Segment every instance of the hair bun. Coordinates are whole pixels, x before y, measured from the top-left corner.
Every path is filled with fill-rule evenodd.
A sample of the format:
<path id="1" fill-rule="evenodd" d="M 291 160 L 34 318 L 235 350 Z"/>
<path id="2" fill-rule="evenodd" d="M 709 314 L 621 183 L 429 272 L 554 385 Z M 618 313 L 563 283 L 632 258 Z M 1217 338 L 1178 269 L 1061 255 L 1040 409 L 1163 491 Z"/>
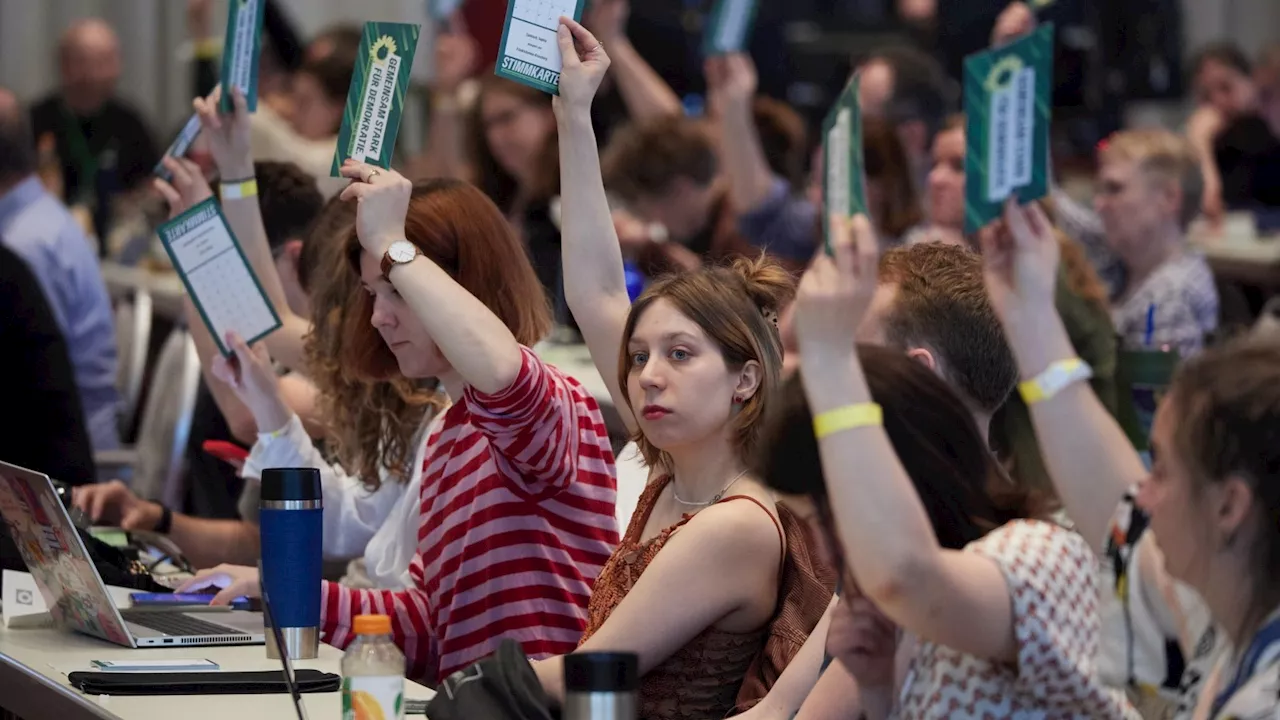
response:
<path id="1" fill-rule="evenodd" d="M 740 278 L 749 296 L 765 316 L 775 323 L 781 310 L 795 296 L 796 282 L 793 275 L 766 254 L 763 253 L 754 258 L 740 257 L 734 259 L 728 269 Z"/>

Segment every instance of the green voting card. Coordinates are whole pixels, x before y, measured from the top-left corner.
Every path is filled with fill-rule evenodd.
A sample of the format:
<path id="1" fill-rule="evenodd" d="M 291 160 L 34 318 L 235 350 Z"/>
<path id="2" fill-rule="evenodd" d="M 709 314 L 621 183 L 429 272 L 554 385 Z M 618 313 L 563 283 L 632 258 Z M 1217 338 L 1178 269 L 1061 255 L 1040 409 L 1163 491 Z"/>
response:
<path id="1" fill-rule="evenodd" d="M 855 75 L 837 99 L 824 121 L 822 130 L 823 158 L 824 237 L 828 253 L 833 252 L 830 219 L 832 214 L 848 217 L 869 212 L 866 200 L 862 119 L 859 101 L 860 76 Z"/>
<path id="2" fill-rule="evenodd" d="M 744 51 L 748 44 L 759 5 L 759 0 L 717 0 L 709 19 L 703 41 L 703 52 L 707 57 Z"/>
<path id="3" fill-rule="evenodd" d="M 1014 194 L 1024 203 L 1044 197 L 1049 191 L 1048 165 L 1053 75 L 1054 25 L 1046 24 L 1025 37 L 1005 46 L 968 57 L 964 63 L 964 97 L 966 117 L 966 233 L 972 234 L 1000 216 L 1005 199 Z"/>
<path id="4" fill-rule="evenodd" d="M 404 103 L 420 32 L 420 25 L 412 24 L 367 22 L 365 26 L 350 86 L 331 174 L 338 178 L 343 162 L 348 158 L 390 169 L 402 116 Z"/>
<path id="5" fill-rule="evenodd" d="M 216 202 L 211 198 L 196 205 L 158 228 L 158 234 L 193 303 L 224 356 L 232 353 L 225 340 L 227 332 L 234 331 L 251 344 L 280 327 L 280 320 Z"/>
<path id="6" fill-rule="evenodd" d="M 244 95 L 250 112 L 255 112 L 257 106 L 259 61 L 264 13 L 267 0 L 230 0 L 221 68 L 222 90 L 220 109 L 223 113 L 231 113 L 234 108 L 230 88 L 239 88 Z"/>
<path id="7" fill-rule="evenodd" d="M 559 77 L 562 67 L 562 59 L 558 43 L 557 33 L 561 16 L 570 17 L 576 21 L 581 21 L 585 0 L 510 0 L 494 74 L 552 94 L 558 94 Z"/>

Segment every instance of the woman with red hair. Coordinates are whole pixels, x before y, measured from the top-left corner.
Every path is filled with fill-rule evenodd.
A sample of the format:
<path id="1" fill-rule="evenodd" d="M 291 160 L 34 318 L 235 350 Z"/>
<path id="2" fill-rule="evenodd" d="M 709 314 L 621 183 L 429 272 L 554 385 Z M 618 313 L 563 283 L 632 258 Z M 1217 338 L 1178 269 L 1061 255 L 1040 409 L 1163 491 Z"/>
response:
<path id="1" fill-rule="evenodd" d="M 348 161 L 341 173 L 354 181 L 341 196 L 357 206 L 355 229 L 346 239 L 344 271 L 353 279 L 343 345 L 333 353 L 353 378 L 371 382 L 436 379 L 453 403 L 426 437 L 418 504 L 416 551 L 407 571 L 412 584 L 399 590 L 349 588 L 324 582 L 320 629 L 329 643 L 342 647 L 353 638 L 353 617 L 367 612 L 392 615 L 395 638 L 409 659 L 408 677 L 432 684 L 494 651 L 502 638 L 518 639 L 529 656 L 542 657 L 572 651 L 586 626 L 586 598 L 618 539 L 614 517 L 615 483 L 608 435 L 596 401 L 579 383 L 542 362 L 529 348 L 550 330 L 549 304 L 516 237 L 493 202 L 473 185 L 445 179 L 414 185 L 396 172 Z M 217 118 L 214 102 L 196 103 L 214 143 L 226 155 L 239 141 L 237 127 L 245 122 L 244 98 L 237 96 L 234 118 Z M 241 386 L 267 359 L 233 337 L 239 366 L 219 373 Z M 222 596 L 256 592 L 257 576 L 252 568 L 214 568 L 234 580 Z M 258 257 L 260 236 L 241 233 L 248 257 Z M 273 272 L 255 261 L 258 273 Z"/>

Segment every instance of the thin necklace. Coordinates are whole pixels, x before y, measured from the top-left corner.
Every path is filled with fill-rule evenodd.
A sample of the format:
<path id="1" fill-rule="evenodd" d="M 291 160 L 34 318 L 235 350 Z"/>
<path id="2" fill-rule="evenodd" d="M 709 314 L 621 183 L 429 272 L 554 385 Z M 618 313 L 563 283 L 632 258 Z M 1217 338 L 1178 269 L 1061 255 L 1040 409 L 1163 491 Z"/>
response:
<path id="1" fill-rule="evenodd" d="M 679 504 L 696 507 L 706 507 L 714 504 L 720 501 L 729 488 L 739 479 L 744 476 L 747 471 L 745 469 L 736 476 L 717 494 L 709 501 L 705 502 L 692 502 L 684 500 L 679 496 L 674 476 L 672 482 L 673 497 Z"/>

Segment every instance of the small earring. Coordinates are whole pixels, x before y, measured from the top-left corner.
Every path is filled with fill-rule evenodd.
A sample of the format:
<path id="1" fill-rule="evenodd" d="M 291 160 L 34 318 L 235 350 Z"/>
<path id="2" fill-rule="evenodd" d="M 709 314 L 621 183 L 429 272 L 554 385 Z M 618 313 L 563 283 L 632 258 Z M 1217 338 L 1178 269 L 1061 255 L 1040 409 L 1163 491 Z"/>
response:
<path id="1" fill-rule="evenodd" d="M 734 404 L 742 404 L 744 401 L 742 397 L 738 396 L 734 396 L 733 401 Z"/>

